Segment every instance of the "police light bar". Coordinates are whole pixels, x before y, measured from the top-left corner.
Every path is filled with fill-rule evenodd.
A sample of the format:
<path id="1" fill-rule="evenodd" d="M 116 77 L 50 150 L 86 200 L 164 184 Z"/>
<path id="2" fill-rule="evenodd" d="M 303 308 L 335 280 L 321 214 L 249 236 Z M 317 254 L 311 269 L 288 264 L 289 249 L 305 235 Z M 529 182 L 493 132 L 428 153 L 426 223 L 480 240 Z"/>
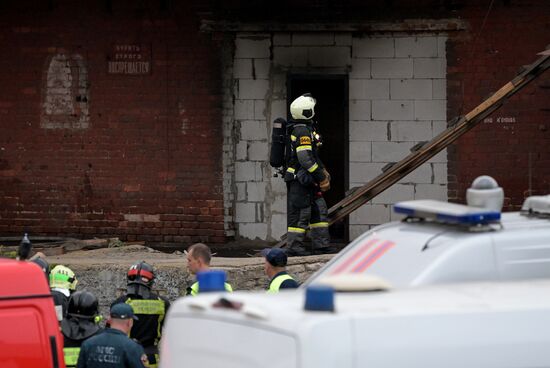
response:
<path id="1" fill-rule="evenodd" d="M 431 219 L 441 222 L 466 225 L 474 225 L 485 224 L 499 221 L 501 216 L 500 212 L 480 208 L 434 200 L 415 200 L 413 201 L 399 202 L 394 205 L 394 212 L 416 218 Z"/>
<path id="2" fill-rule="evenodd" d="M 550 194 L 545 196 L 531 196 L 527 198 L 524 202 L 522 206 L 521 211 L 535 214 L 550 215 Z"/>

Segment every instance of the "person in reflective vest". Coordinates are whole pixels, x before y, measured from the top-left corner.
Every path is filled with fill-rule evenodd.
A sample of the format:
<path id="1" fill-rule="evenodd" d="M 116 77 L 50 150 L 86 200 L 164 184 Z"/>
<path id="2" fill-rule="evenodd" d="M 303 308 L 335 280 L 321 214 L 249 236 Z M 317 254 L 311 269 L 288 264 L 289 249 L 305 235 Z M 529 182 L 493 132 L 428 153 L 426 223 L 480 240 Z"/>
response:
<path id="1" fill-rule="evenodd" d="M 295 279 L 287 273 L 286 269 L 287 261 L 287 256 L 283 249 L 277 248 L 267 248 L 262 251 L 262 255 L 265 259 L 264 268 L 266 274 L 270 279 L 267 288 L 267 293 L 277 293 L 281 289 L 289 289 L 296 288 L 299 286 Z"/>
<path id="2" fill-rule="evenodd" d="M 61 330 L 64 340 L 64 355 L 66 367 L 76 367 L 81 345 L 87 339 L 103 330 L 98 325 L 99 319 L 98 300 L 92 293 L 85 291 L 78 291 L 71 295 L 69 299 L 66 318 L 61 321 Z"/>
<path id="3" fill-rule="evenodd" d="M 190 246 L 186 252 L 187 256 L 187 266 L 188 270 L 191 274 L 195 275 L 199 272 L 206 271 L 210 270 L 210 264 L 212 256 L 210 248 L 206 245 L 202 243 L 197 243 Z M 199 284 L 197 280 L 191 286 L 187 288 L 186 295 L 196 296 L 199 292 Z M 232 286 L 226 282 L 225 287 L 226 291 L 231 292 L 233 291 Z"/>
<path id="4" fill-rule="evenodd" d="M 130 338 L 134 339 L 143 347 L 148 359 L 147 367 L 157 367 L 159 360 L 159 352 L 158 345 L 162 335 L 163 324 L 170 305 L 169 301 L 165 298 L 153 292 L 152 288 L 155 278 L 155 274 L 152 266 L 144 261 L 134 263 L 127 272 L 127 293 L 113 302 L 111 306 L 121 303 L 129 304 L 138 318 L 134 323 L 130 332 Z"/>

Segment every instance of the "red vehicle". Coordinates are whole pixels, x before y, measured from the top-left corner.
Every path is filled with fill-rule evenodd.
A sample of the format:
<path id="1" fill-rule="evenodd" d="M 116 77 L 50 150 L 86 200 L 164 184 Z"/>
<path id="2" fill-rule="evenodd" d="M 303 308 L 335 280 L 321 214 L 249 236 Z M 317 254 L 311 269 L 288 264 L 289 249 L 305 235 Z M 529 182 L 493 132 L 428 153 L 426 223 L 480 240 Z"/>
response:
<path id="1" fill-rule="evenodd" d="M 7 368 L 30 368 L 34 367 L 55 368 L 64 368 L 63 342 L 58 323 L 50 290 L 43 271 L 34 263 L 0 258 L 0 367 Z"/>

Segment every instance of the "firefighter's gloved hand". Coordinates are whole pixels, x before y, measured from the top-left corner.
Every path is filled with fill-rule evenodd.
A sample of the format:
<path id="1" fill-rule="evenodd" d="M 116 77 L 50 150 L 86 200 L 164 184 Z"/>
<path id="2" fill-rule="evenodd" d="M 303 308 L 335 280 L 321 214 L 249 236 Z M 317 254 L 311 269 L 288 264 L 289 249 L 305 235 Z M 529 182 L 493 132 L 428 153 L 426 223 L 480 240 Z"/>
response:
<path id="1" fill-rule="evenodd" d="M 323 192 L 325 192 L 329 190 L 330 188 L 330 182 L 331 178 L 330 175 L 326 169 L 323 169 L 323 172 L 325 176 L 323 180 L 319 183 L 320 190 Z"/>
<path id="2" fill-rule="evenodd" d="M 331 177 L 330 173 L 325 169 L 327 168 L 323 168 L 322 170 L 324 175 L 325 175 L 325 177 L 329 182 L 331 181 Z"/>

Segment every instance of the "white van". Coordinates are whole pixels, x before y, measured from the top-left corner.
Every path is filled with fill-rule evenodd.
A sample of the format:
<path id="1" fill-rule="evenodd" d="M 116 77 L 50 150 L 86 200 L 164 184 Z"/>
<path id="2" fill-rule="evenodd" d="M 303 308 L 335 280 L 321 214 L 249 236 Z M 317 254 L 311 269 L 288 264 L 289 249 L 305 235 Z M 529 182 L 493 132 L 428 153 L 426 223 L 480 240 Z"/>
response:
<path id="1" fill-rule="evenodd" d="M 468 190 L 468 200 L 484 207 L 462 205 L 430 200 L 420 200 L 397 203 L 393 211 L 406 216 L 403 220 L 378 226 L 358 237 L 309 279 L 305 283 L 305 287 L 323 280 L 344 275 L 361 276 L 377 275 L 394 287 L 416 286 L 442 283 L 491 280 L 499 281 L 538 278 L 550 278 L 550 196 L 535 196 L 527 198 L 520 212 L 499 212 L 503 195 L 500 188 L 484 191 Z"/>
<path id="2" fill-rule="evenodd" d="M 521 212 L 501 213 L 503 193 L 491 177 L 477 178 L 468 194 L 469 206 L 426 200 L 398 203 L 393 208 L 406 217 L 402 221 L 381 225 L 360 236 L 307 281 L 300 289 L 276 294 L 236 292 L 232 294 L 216 293 L 177 301 L 167 316 L 161 347 L 161 368 L 171 368 L 180 366 L 213 367 L 317 368 L 406 367 L 432 368 L 473 367 L 550 367 L 550 197 L 544 196 L 527 198 Z"/>
<path id="3" fill-rule="evenodd" d="M 453 368 L 478 367 L 489 368 L 550 367 L 550 280 L 536 280 L 515 282 L 473 283 L 431 286 L 379 292 L 336 292 L 333 311 L 310 311 L 304 309 L 306 289 L 299 289 L 274 295 L 241 292 L 204 294 L 195 298 L 181 298 L 170 309 L 164 329 L 161 350 L 161 368 L 172 368 L 185 366 L 207 368 L 403 368 Z"/>

